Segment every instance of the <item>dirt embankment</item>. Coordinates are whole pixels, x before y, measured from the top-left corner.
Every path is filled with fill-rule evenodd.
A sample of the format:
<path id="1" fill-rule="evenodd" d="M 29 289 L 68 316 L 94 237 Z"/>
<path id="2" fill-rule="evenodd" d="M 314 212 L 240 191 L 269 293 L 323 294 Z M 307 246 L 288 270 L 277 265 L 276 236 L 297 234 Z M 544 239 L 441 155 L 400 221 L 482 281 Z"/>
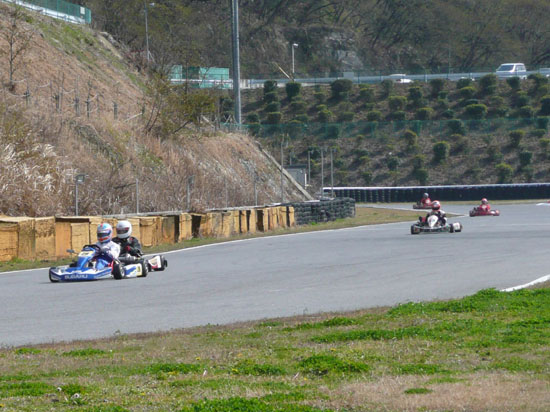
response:
<path id="1" fill-rule="evenodd" d="M 258 190 L 258 203 L 268 203 L 281 200 L 279 169 L 258 149 L 256 142 L 246 136 L 222 133 L 211 127 L 186 129 L 180 135 L 167 139 L 146 134 L 143 127 L 150 109 L 145 92 L 148 77 L 137 69 L 134 57 L 105 33 L 96 32 L 87 27 L 63 22 L 26 10 L 16 21 L 17 29 L 15 41 L 9 40 L 13 25 L 13 6 L 0 3 L 0 140 L 0 214 L 38 216 L 74 213 L 75 175 L 86 174 L 85 182 L 79 185 L 79 214 L 108 214 L 134 211 L 136 207 L 136 183 L 139 190 L 139 207 L 141 212 L 186 209 L 188 187 L 193 210 L 250 204 L 254 203 L 254 185 Z M 303 195 L 288 183 L 285 187 L 285 200 L 303 199 Z M 13 82 L 9 82 L 10 67 L 9 50 L 21 50 L 18 57 L 12 60 Z"/>

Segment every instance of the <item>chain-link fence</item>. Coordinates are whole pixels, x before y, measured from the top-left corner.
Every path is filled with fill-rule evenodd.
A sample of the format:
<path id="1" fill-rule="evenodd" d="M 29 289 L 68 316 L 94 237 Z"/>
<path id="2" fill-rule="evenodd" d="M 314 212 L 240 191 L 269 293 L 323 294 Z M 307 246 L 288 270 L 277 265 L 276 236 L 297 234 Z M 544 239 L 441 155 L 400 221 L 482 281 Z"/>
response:
<path id="1" fill-rule="evenodd" d="M 23 1 L 19 0 L 0 0 L 6 3 L 13 3 L 42 13 L 53 17 L 76 23 L 84 23 L 91 24 L 91 12 L 88 8 L 62 0 L 27 0 Z"/>

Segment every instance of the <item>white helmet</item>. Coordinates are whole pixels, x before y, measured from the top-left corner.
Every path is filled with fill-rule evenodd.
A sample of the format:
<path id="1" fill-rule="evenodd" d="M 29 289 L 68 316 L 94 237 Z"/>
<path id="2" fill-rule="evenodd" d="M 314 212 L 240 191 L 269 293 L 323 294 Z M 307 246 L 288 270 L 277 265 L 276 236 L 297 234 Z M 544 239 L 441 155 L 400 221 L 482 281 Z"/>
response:
<path id="1" fill-rule="evenodd" d="M 117 223 L 116 228 L 117 233 L 117 237 L 123 239 L 128 238 L 131 234 L 132 230 L 132 226 L 130 222 L 126 220 L 122 220 Z"/>
<path id="2" fill-rule="evenodd" d="M 101 243 L 108 243 L 112 238 L 112 232 L 113 234 L 112 226 L 108 223 L 101 223 L 97 228 L 97 240 Z"/>

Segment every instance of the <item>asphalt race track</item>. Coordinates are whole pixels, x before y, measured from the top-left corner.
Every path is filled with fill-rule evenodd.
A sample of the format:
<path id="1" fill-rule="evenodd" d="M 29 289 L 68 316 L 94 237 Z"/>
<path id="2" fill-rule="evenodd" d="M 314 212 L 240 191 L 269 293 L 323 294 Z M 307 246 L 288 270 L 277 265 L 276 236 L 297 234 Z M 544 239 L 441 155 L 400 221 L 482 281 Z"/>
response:
<path id="1" fill-rule="evenodd" d="M 483 288 L 505 288 L 525 284 L 548 274 L 548 250 L 550 234 L 550 207 L 532 204 L 500 205 L 501 217 L 463 217 L 450 219 L 463 222 L 464 232 L 410 235 L 410 222 L 253 239 L 206 246 L 166 254 L 170 267 L 164 272 L 151 273 L 147 278 L 59 284 L 50 283 L 46 269 L 0 274 L 0 346 L 5 347 L 106 337 L 122 333 L 165 331 L 178 328 L 331 311 L 339 311 L 396 304 L 405 302 L 452 298 L 472 294 Z M 444 206 L 445 211 L 466 214 L 472 205 Z"/>

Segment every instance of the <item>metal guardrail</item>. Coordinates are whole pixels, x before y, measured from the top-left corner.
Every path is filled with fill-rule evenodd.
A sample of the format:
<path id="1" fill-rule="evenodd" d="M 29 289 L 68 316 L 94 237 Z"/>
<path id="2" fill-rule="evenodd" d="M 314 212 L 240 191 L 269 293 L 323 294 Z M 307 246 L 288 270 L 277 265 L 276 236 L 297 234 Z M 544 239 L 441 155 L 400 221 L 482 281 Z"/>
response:
<path id="1" fill-rule="evenodd" d="M 351 198 L 358 202 L 376 203 L 383 202 L 416 202 L 421 199 L 423 193 L 428 192 L 431 199 L 447 201 L 457 201 L 461 200 L 472 201 L 478 201 L 484 197 L 493 200 L 540 199 L 550 198 L 550 183 L 525 183 L 521 184 L 464 185 L 420 186 L 388 187 L 324 187 L 322 192 L 328 195 L 333 194 L 337 198 Z"/>

